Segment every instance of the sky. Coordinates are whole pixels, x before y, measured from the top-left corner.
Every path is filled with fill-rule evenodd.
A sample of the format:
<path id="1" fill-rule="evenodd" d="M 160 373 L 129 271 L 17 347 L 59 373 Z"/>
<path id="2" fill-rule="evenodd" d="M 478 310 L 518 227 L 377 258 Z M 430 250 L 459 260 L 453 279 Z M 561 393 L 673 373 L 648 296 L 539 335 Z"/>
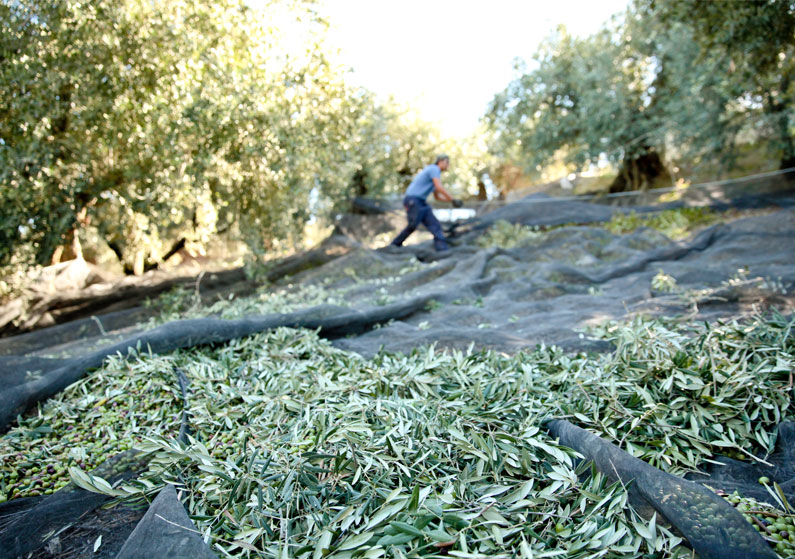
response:
<path id="1" fill-rule="evenodd" d="M 597 30 L 611 15 L 625 10 L 629 0 L 499 0 L 463 2 L 459 0 L 320 0 L 320 12 L 328 16 L 331 25 L 329 43 L 340 48 L 340 59 L 353 70 L 348 79 L 351 83 L 363 86 L 385 99 L 390 96 L 416 110 L 423 119 L 439 124 L 443 133 L 456 138 L 475 132 L 479 118 L 485 113 L 489 101 L 512 80 L 515 57 L 530 60 L 541 40 L 563 23 L 571 34 L 587 35 Z"/>

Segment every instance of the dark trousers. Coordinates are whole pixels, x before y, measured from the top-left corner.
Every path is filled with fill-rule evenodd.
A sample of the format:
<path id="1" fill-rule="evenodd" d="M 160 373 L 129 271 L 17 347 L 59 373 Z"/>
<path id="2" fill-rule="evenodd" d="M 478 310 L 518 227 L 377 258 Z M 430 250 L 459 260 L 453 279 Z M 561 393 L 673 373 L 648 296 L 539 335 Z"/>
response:
<path id="1" fill-rule="evenodd" d="M 442 230 L 440 223 L 434 215 L 431 207 L 424 199 L 412 196 L 406 196 L 402 202 L 406 210 L 408 223 L 401 233 L 393 240 L 391 244 L 397 246 L 401 246 L 408 236 L 416 230 L 421 222 L 434 237 L 434 248 L 439 251 L 448 249 L 449 247 Z"/>

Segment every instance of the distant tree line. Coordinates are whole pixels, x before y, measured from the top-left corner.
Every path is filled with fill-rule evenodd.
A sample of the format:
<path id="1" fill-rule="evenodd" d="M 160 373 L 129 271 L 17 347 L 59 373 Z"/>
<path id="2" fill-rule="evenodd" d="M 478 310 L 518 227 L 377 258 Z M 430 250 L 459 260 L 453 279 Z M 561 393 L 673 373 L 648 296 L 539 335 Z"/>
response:
<path id="1" fill-rule="evenodd" d="M 518 68 L 520 74 L 493 101 L 485 118 L 491 134 L 491 151 L 499 159 L 521 165 L 530 174 L 560 157 L 579 169 L 602 160 L 612 163 L 619 171 L 610 188 L 614 191 L 644 188 L 671 181 L 663 159 L 666 147 L 674 145 L 682 161 L 713 160 L 729 168 L 737 156 L 738 137 L 751 135 L 767 146 L 783 168 L 795 167 L 793 96 L 795 92 L 795 4 L 788 0 L 742 0 L 713 2 L 700 0 L 636 0 L 622 17 L 616 18 L 596 33 L 584 38 L 573 37 L 561 27 L 544 42 L 532 62 Z"/>

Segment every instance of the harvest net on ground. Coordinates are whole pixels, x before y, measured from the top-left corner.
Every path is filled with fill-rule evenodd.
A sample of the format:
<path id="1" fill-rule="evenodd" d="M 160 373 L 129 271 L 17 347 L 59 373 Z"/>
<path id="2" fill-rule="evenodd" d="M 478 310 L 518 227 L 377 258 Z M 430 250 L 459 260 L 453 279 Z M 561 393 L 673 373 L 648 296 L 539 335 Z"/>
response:
<path id="1" fill-rule="evenodd" d="M 372 251 L 348 242 L 345 254 L 243 300 L 200 306 L 189 291 L 170 295 L 173 306 L 158 322 L 48 346 L 43 332 L 34 351 L 14 356 L 14 338 L 5 341 L 3 421 L 0 535 L 4 556 L 81 556 L 75 540 L 87 540 L 98 556 L 115 557 L 152 500 L 168 485 L 178 494 L 191 520 L 151 515 L 136 536 L 162 548 L 174 533 L 203 539 L 215 555 L 244 557 L 519 556 L 613 557 L 672 556 L 770 557 L 791 554 L 793 485 L 791 446 L 793 346 L 791 314 L 793 211 L 781 208 L 726 223 L 717 217 L 699 225 L 701 231 L 678 242 L 651 228 L 611 231 L 609 227 L 575 225 L 533 230 L 533 214 L 547 218 L 557 208 L 563 223 L 610 220 L 615 209 L 569 202 L 542 210 L 506 206 L 503 217 L 460 234 L 451 255 L 440 260 L 423 245 L 401 251 Z M 90 472 L 117 452 L 124 467 Z M 126 544 L 122 557 L 145 556 L 149 547 Z M 696 485 L 681 478 L 698 470 L 711 474 Z M 102 532 L 78 521 L 90 513 L 94 527 L 114 526 Z M 638 317 L 686 314 L 687 320 Z M 114 498 L 122 505 L 94 510 Z"/>

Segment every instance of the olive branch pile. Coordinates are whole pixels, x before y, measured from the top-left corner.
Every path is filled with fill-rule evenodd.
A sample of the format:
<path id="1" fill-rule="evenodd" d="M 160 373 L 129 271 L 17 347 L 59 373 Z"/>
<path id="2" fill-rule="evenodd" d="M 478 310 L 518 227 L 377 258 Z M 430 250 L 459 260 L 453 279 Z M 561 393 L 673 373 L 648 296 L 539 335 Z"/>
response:
<path id="1" fill-rule="evenodd" d="M 624 486 L 609 483 L 600 473 L 578 479 L 588 465 L 576 465 L 573 452 L 557 445 L 541 426 L 546 418 L 565 418 L 621 446 L 625 451 L 677 476 L 701 466 L 716 453 L 747 459 L 773 451 L 777 423 L 794 418 L 791 402 L 795 349 L 791 333 L 793 322 L 777 315 L 746 322 L 690 327 L 659 320 L 608 324 L 595 333 L 616 344 L 610 355 L 568 354 L 550 346 L 510 356 L 496 353 L 424 350 L 407 355 L 381 354 L 372 359 L 336 349 L 313 332 L 281 329 L 210 348 L 110 358 L 102 368 L 65 391 L 0 438 L 0 496 L 5 499 L 52 492 L 68 481 L 130 501 L 153 498 L 166 482 L 176 485 L 196 526 L 218 554 L 237 557 L 501 557 L 686 557 L 692 552 L 656 518 L 642 520 L 628 505 Z M 117 451 L 133 447 L 151 456 L 147 472 L 113 488 L 85 472 Z M 190 381 L 187 410 L 192 430 L 187 445 L 176 440 L 184 401 L 174 373 L 181 370 Z M 777 511 L 777 517 L 790 518 L 792 511 Z"/>

